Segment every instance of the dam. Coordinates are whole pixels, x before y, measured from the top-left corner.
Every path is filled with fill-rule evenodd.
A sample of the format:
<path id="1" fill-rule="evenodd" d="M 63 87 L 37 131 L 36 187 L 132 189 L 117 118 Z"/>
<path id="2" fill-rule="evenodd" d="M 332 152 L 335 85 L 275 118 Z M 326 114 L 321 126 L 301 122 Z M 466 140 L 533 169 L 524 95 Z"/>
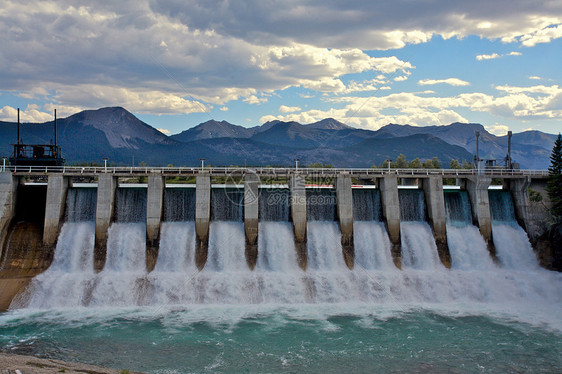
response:
<path id="1" fill-rule="evenodd" d="M 240 302 L 233 287 L 254 289 L 244 298 L 265 298 L 269 301 L 314 302 L 349 297 L 335 294 L 336 286 L 326 287 L 323 282 L 334 282 L 325 272 L 335 272 L 339 275 L 368 270 L 419 270 L 487 268 L 500 266 L 539 268 L 538 262 L 529 243 L 530 231 L 540 223 L 529 211 L 528 187 L 544 188 L 546 172 L 445 170 L 311 169 L 176 168 L 66 168 L 50 169 L 15 167 L 0 174 L 0 198 L 3 203 L 1 223 L 3 244 L 0 262 L 1 307 L 80 305 L 137 305 L 157 303 L 168 297 L 181 303 Z M 193 281 L 171 297 L 166 281 L 178 285 L 188 279 Z M 206 292 L 196 291 L 202 282 L 210 286 Z M 184 183 L 166 183 L 179 176 L 185 178 Z M 260 276 L 260 282 L 247 278 L 253 273 Z M 275 282 L 287 288 L 274 292 Z M 228 281 L 240 276 L 240 284 L 233 284 Z M 443 185 L 446 179 L 455 181 L 453 186 Z M 57 296 L 57 289 L 72 286 Z M 492 180 L 502 183 L 491 189 Z M 467 245 L 467 235 L 474 240 Z"/>
<path id="2" fill-rule="evenodd" d="M 0 258 L 0 297 L 3 310 L 0 314 L 0 345 L 8 352 L 75 361 L 144 372 L 337 372 L 350 369 L 359 372 L 469 372 L 560 371 L 562 287 L 562 273 L 543 269 L 531 244 L 545 219 L 529 200 L 527 190 L 544 191 L 546 172 L 516 171 L 336 169 L 152 168 L 98 168 L 22 169 L 18 166 L 0 173 L 0 198 L 2 202 L 2 254 Z"/>

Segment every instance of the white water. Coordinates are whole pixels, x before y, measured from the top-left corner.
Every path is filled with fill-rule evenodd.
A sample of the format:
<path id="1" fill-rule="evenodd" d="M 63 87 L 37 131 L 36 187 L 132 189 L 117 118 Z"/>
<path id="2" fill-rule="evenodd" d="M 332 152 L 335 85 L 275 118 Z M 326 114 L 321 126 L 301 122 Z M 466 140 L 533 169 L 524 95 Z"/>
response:
<path id="1" fill-rule="evenodd" d="M 492 228 L 493 238 L 497 256 L 503 267 L 507 268 L 523 270 L 532 270 L 534 271 L 541 270 L 526 233 L 522 228 L 514 222 L 506 223 L 493 222 Z"/>
<path id="2" fill-rule="evenodd" d="M 218 222 L 211 222 L 209 230 L 209 240 L 207 261 L 205 265 L 205 270 L 220 272 L 242 272 L 248 270 L 245 258 L 245 241 L 244 224 L 241 222 L 216 221 Z"/>
<path id="3" fill-rule="evenodd" d="M 95 226 L 93 222 L 68 222 L 63 225 L 58 240 L 52 265 L 43 273 L 34 278 L 28 290 L 19 299 L 13 300 L 16 305 L 26 305 L 33 308 L 44 308 L 63 305 L 74 306 L 82 305 L 87 296 L 85 291 L 94 275 L 93 258 Z"/>
<path id="4" fill-rule="evenodd" d="M 130 272 L 141 273 L 146 271 L 146 225 L 143 223 L 113 223 L 108 230 L 107 252 L 106 261 L 103 272 Z"/>
<path id="5" fill-rule="evenodd" d="M 437 247 L 430 227 L 426 222 L 416 221 L 401 222 L 400 226 L 402 245 L 402 263 L 403 267 L 408 268 L 428 270 L 435 269 L 443 267 L 438 256 Z"/>
<path id="6" fill-rule="evenodd" d="M 146 275 L 146 225 L 142 223 L 113 223 L 108 230 L 107 252 L 105 266 L 95 279 L 93 286 L 90 304 L 98 306 L 112 305 L 127 306 L 141 303 L 141 289 L 143 285 L 140 279 Z"/>
<path id="7" fill-rule="evenodd" d="M 480 233 L 478 228 L 472 225 L 468 225 L 461 227 L 447 224 L 447 235 L 448 245 L 451 256 L 451 268 L 465 270 L 493 270 L 497 268 L 492 259 L 489 252 L 485 241 Z"/>
<path id="8" fill-rule="evenodd" d="M 354 230 L 354 248 L 355 266 L 368 270 L 378 269 L 383 270 L 393 269 L 394 265 L 390 251 L 391 245 L 385 226 L 382 222 L 374 221 L 356 221 L 353 226 Z"/>
<path id="9" fill-rule="evenodd" d="M 258 287 L 259 300 L 266 303 L 305 303 L 309 298 L 303 279 L 305 274 L 298 265 L 296 250 L 293 237 L 293 228 L 290 222 L 272 222 L 259 222 L 258 251 L 258 257 L 256 267 L 253 273 Z"/>
<path id="10" fill-rule="evenodd" d="M 93 258 L 94 236 L 95 227 L 94 222 L 69 222 L 64 224 L 61 230 L 55 251 L 53 262 L 49 269 L 49 272 L 64 273 L 93 273 Z"/>
<path id="11" fill-rule="evenodd" d="M 193 271 L 195 268 L 195 245 L 196 239 L 194 222 L 163 222 L 161 225 L 160 242 L 157 260 L 154 271 L 157 272 L 180 272 Z"/>
<path id="12" fill-rule="evenodd" d="M 454 269 L 446 270 L 440 263 L 429 226 L 419 222 L 402 222 L 404 252 L 411 258 L 400 271 L 392 264 L 388 236 L 379 222 L 355 223 L 356 267 L 350 271 L 345 264 L 341 250 L 341 236 L 336 222 L 308 222 L 308 270 L 302 271 L 297 264 L 291 224 L 284 222 L 261 222 L 259 228 L 258 261 L 255 271 L 250 271 L 245 260 L 245 242 L 243 224 L 231 222 L 213 222 L 210 228 L 209 261 L 200 273 L 194 266 L 195 235 L 192 223 L 163 223 L 160 252 L 155 271 L 147 275 L 145 267 L 145 224 L 114 224 L 109 231 L 107 261 L 104 270 L 96 275 L 92 270 L 93 244 L 93 223 L 65 224 L 60 236 L 53 264 L 46 272 L 35 278 L 31 287 L 13 306 L 40 308 L 93 306 L 232 304 L 372 303 L 390 305 L 425 305 L 429 303 L 448 305 L 475 304 L 500 306 L 507 310 L 530 305 L 543 309 L 562 307 L 562 275 L 538 268 L 532 260 L 533 253 L 526 241 L 515 238 L 517 228 L 494 225 L 496 245 L 503 263 L 512 265 L 503 269 L 486 263 L 485 246 L 474 229 L 468 227 L 451 230 L 450 244 Z"/>
<path id="13" fill-rule="evenodd" d="M 313 221 L 307 223 L 307 244 L 308 266 L 311 270 L 331 271 L 338 270 L 347 270 L 344 260 L 341 243 L 341 234 L 337 222 L 327 221 Z"/>
<path id="14" fill-rule="evenodd" d="M 278 272 L 289 272 L 300 271 L 297 260 L 295 245 L 294 245 L 292 224 L 289 222 L 259 222 L 258 245 L 258 257 L 256 266 L 256 270 Z"/>

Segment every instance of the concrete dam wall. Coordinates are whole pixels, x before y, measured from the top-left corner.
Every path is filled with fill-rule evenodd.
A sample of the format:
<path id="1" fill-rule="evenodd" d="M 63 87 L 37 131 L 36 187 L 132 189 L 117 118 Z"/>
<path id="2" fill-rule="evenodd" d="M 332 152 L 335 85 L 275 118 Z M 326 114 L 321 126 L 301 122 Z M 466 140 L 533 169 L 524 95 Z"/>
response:
<path id="1" fill-rule="evenodd" d="M 436 266 L 450 268 L 454 261 L 448 242 L 460 227 L 473 227 L 484 241 L 488 261 L 500 262 L 505 232 L 493 227 L 504 223 L 520 227 L 532 239 L 538 235 L 537 229 L 544 225 L 541 215 L 533 213 L 527 191 L 530 185 L 542 185 L 545 180 L 526 177 L 505 179 L 501 189 L 490 189 L 491 176 L 469 176 L 458 178 L 455 188 L 444 188 L 443 175 L 416 176 L 386 175 L 367 179 L 360 183 L 345 172 L 337 173 L 328 185 L 307 185 L 305 175 L 295 170 L 282 184 L 265 185 L 256 174 L 249 172 L 241 176 L 238 185 L 212 184 L 213 174 L 202 171 L 195 174 L 195 185 L 167 184 L 162 174 L 147 174 L 147 184 L 133 186 L 120 182 L 116 174 L 104 173 L 93 176 L 90 185 L 73 182 L 73 177 L 58 173 L 46 174 L 46 183 L 28 183 L 23 176 L 0 172 L 1 229 L 0 282 L 0 309 L 7 309 L 16 295 L 22 294 L 33 278 L 52 266 L 76 266 L 88 273 L 133 271 L 154 272 L 165 266 L 173 268 L 175 262 L 168 259 L 170 246 L 181 247 L 188 244 L 180 242 L 171 245 L 170 240 L 181 240 L 178 227 L 184 225 L 185 242 L 193 240 L 193 259 L 184 256 L 180 259 L 190 262 L 196 272 L 204 269 L 271 268 L 290 260 L 274 258 L 276 253 L 260 253 L 266 241 L 282 240 L 291 242 L 294 259 L 303 272 L 330 266 L 352 269 L 386 261 L 396 268 L 429 269 Z M 365 224 L 381 228 L 390 248 L 388 258 L 375 258 L 368 252 L 368 243 L 382 236 L 365 237 Z M 242 235 L 244 250 L 228 258 L 224 252 Z M 324 248 L 335 244 L 336 252 L 325 253 Z M 69 264 L 78 251 L 82 252 L 75 265 Z M 68 246 L 67 259 L 63 258 L 64 246 Z M 130 253 L 124 255 L 123 248 L 130 248 Z M 78 232 L 82 241 L 77 243 Z"/>

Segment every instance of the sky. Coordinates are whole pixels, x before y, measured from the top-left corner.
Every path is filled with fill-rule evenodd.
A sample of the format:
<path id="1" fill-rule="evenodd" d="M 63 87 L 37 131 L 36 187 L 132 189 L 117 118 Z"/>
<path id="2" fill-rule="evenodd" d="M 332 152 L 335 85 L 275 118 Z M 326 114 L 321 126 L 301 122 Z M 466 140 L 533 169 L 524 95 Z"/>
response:
<path id="1" fill-rule="evenodd" d="M 562 130 L 562 1 L 496 0 L 382 0 L 376 1 L 354 0 L 120 0 L 0 1 L 0 120 L 15 121 L 20 107 L 22 122 L 42 122 L 52 120 L 55 107 L 59 118 L 84 110 L 120 105 L 165 134 L 175 134 L 214 118 L 251 128 L 273 119 L 309 123 L 330 117 L 355 127 L 375 130 L 390 123 L 420 126 L 449 124 L 453 122 L 480 123 L 496 135 L 533 129 L 556 134 Z"/>

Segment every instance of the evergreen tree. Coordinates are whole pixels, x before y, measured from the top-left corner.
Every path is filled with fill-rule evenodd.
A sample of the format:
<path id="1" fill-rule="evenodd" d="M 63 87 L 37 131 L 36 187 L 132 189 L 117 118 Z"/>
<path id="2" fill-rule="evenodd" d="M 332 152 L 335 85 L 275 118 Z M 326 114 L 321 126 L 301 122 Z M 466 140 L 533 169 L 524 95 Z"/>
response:
<path id="1" fill-rule="evenodd" d="M 415 159 L 409 162 L 409 168 L 422 168 L 422 163 L 420 159 L 419 158 L 415 158 Z"/>
<path id="2" fill-rule="evenodd" d="M 547 183 L 547 187 L 548 195 L 551 201 L 552 205 L 551 211 L 554 217 L 557 222 L 562 221 L 562 137 L 560 133 L 555 141 L 551 156 L 550 155 L 551 164 L 549 168 L 549 175 Z"/>
<path id="3" fill-rule="evenodd" d="M 408 165 L 405 155 L 401 154 L 397 157 L 396 161 L 393 166 L 397 168 L 406 168 Z"/>
<path id="4" fill-rule="evenodd" d="M 440 169 L 441 167 L 441 165 L 438 159 L 438 157 L 433 157 L 432 160 L 432 168 L 436 169 Z"/>
<path id="5" fill-rule="evenodd" d="M 459 160 L 453 159 L 450 162 L 449 169 L 460 169 L 461 167 L 458 161 Z"/>
<path id="6" fill-rule="evenodd" d="M 422 165 L 423 167 L 423 168 L 427 169 L 431 169 L 433 168 L 433 164 L 432 160 L 425 160 Z"/>

